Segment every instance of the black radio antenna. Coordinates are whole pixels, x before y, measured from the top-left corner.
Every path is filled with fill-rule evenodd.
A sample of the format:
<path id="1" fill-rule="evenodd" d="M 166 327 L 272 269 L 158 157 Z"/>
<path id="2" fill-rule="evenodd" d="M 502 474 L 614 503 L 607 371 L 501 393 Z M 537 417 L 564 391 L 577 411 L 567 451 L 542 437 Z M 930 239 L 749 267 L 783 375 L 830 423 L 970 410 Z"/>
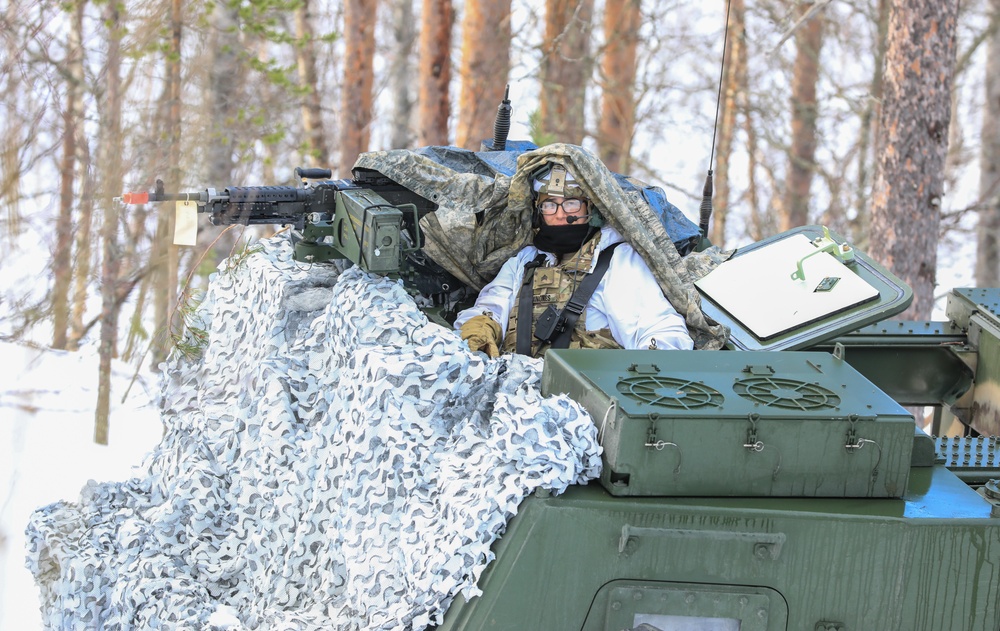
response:
<path id="1" fill-rule="evenodd" d="M 509 97 L 509 84 L 507 84 L 505 90 L 504 98 L 498 108 L 494 124 L 493 151 L 502 151 L 506 150 L 506 145 L 511 123 L 512 106 Z"/>
<path id="2" fill-rule="evenodd" d="M 702 237 L 707 238 L 709 222 L 713 209 L 712 198 L 714 190 L 712 165 L 714 160 L 714 153 L 723 86 L 725 67 L 725 56 L 727 48 L 729 26 L 731 6 L 731 0 L 727 0 L 727 5 L 722 54 L 720 65 L 720 76 L 718 84 L 717 100 L 713 128 L 713 133 L 707 174 L 703 190 L 703 196 L 700 208 L 700 214 L 699 229 Z"/>

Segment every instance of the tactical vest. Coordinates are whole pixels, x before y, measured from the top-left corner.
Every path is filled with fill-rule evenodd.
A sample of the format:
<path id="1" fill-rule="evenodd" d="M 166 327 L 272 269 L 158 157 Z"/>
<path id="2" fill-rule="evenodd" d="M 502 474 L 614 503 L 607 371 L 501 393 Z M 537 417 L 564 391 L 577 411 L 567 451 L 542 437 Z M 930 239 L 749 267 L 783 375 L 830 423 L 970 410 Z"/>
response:
<path id="1" fill-rule="evenodd" d="M 534 270 L 532 282 L 532 324 L 538 321 L 539 316 L 551 305 L 560 310 L 564 308 L 582 279 L 588 275 L 592 265 L 599 238 L 592 238 L 576 253 L 553 266 L 540 267 Z M 606 328 L 594 331 L 586 331 L 586 309 L 575 324 L 570 340 L 569 348 L 622 348 L 614 339 L 610 330 Z M 503 343 L 503 352 L 515 352 L 518 322 L 518 309 L 515 300 L 515 308 L 511 310 L 507 331 Z M 543 355 L 547 348 L 541 341 L 532 337 L 531 357 L 537 357 Z"/>

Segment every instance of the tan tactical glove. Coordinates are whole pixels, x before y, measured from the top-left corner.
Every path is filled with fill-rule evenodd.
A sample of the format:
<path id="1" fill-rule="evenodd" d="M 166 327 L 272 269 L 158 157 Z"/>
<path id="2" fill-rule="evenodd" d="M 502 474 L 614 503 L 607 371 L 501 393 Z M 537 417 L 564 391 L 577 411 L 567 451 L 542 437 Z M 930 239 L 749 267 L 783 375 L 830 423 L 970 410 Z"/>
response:
<path id="1" fill-rule="evenodd" d="M 500 354 L 498 345 L 501 334 L 500 325 L 487 315 L 480 315 L 472 318 L 463 324 L 460 330 L 461 338 L 466 341 L 472 351 L 482 351 L 492 358 L 497 358 Z"/>

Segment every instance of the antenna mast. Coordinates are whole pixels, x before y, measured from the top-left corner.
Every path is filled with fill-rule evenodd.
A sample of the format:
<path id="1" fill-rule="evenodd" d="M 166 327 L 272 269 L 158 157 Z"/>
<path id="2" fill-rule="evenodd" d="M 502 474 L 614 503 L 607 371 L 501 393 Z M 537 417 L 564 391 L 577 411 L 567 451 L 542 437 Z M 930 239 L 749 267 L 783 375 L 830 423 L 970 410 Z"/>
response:
<path id="1" fill-rule="evenodd" d="M 713 182 L 713 171 L 712 166 L 714 159 L 714 153 L 723 85 L 725 68 L 725 58 L 727 47 L 731 5 L 731 0 L 727 0 L 727 6 L 722 55 L 720 66 L 720 75 L 718 86 L 717 99 L 708 171 L 703 190 L 703 196 L 700 208 L 700 214 L 699 229 L 702 237 L 707 238 L 710 217 L 713 211 L 712 197 L 714 189 Z"/>

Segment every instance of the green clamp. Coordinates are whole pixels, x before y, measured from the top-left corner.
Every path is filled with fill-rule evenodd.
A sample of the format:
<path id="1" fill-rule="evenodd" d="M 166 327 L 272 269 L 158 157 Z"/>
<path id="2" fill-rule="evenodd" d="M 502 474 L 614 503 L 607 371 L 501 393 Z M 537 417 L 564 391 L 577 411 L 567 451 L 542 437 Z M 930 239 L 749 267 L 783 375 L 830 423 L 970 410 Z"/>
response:
<path id="1" fill-rule="evenodd" d="M 846 264 L 853 261 L 855 257 L 855 253 L 852 247 L 846 243 L 841 244 L 835 241 L 831 236 L 827 227 L 823 226 L 823 236 L 813 240 L 812 243 L 817 249 L 798 260 L 796 264 L 796 271 L 791 274 L 791 279 L 804 281 L 805 277 L 803 267 L 803 262 L 810 257 L 824 252 L 828 252 L 843 263 Z"/>
<path id="2" fill-rule="evenodd" d="M 309 263 L 323 262 L 335 259 L 349 258 L 334 246 L 323 242 L 325 237 L 334 235 L 335 231 L 331 222 L 322 221 L 307 224 L 303 230 L 301 240 L 295 243 L 293 257 L 294 261 Z"/>

